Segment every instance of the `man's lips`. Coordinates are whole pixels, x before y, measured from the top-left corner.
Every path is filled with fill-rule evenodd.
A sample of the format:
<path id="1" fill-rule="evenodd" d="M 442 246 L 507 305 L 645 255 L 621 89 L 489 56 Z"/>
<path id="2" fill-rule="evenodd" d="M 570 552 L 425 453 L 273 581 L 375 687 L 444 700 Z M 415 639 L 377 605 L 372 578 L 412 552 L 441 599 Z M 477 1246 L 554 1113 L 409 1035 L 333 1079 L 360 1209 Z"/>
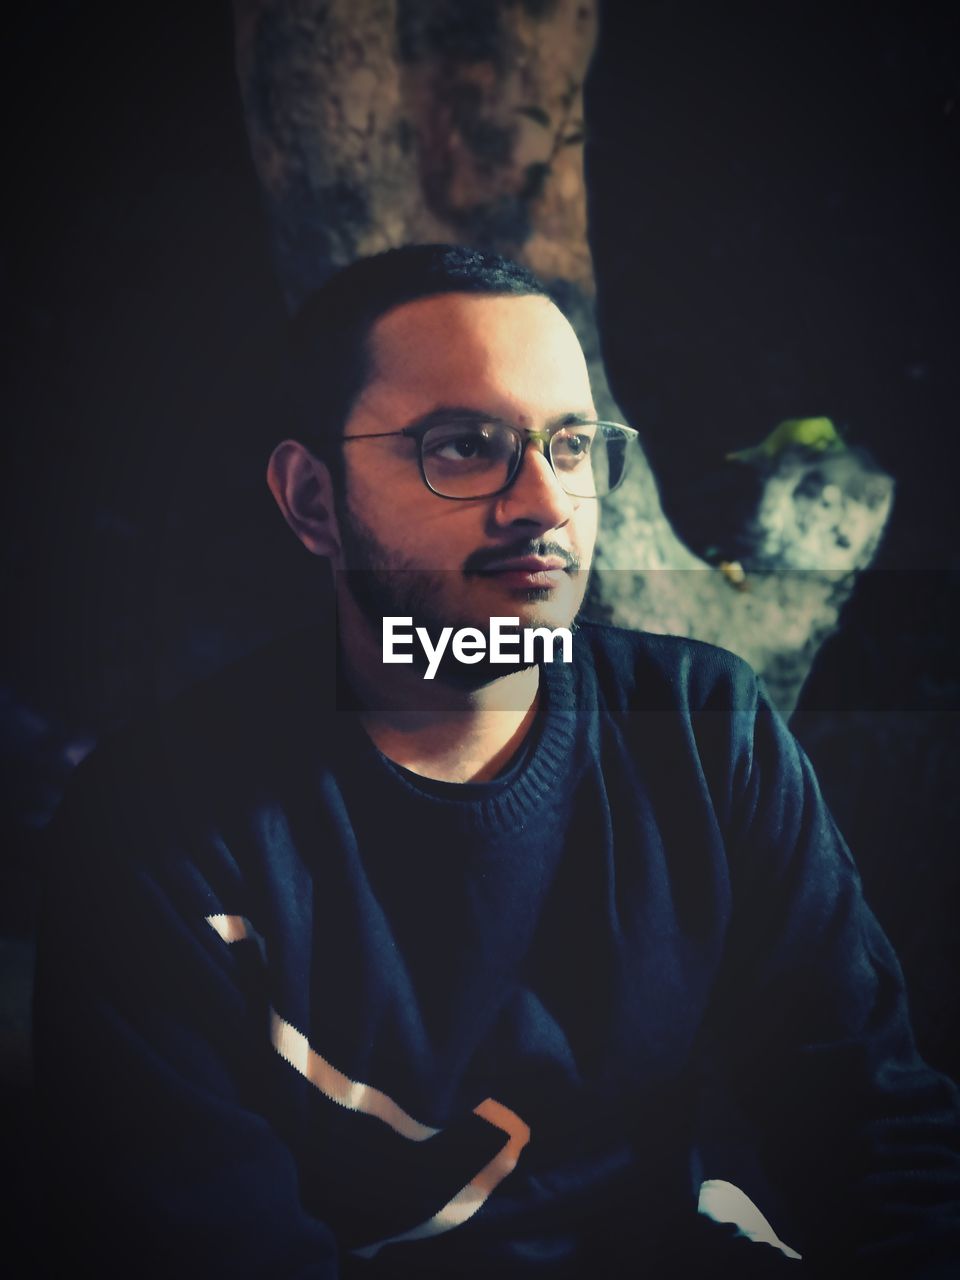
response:
<path id="1" fill-rule="evenodd" d="M 575 568 L 559 555 L 510 557 L 494 561 L 478 571 L 480 576 L 494 580 L 505 587 L 523 590 L 556 588 L 568 570 Z"/>
<path id="2" fill-rule="evenodd" d="M 565 570 L 568 566 L 567 562 L 559 556 L 523 556 L 497 560 L 485 566 L 479 573 L 486 575 L 509 573 L 529 573 L 533 574 L 544 573 L 556 570 Z"/>

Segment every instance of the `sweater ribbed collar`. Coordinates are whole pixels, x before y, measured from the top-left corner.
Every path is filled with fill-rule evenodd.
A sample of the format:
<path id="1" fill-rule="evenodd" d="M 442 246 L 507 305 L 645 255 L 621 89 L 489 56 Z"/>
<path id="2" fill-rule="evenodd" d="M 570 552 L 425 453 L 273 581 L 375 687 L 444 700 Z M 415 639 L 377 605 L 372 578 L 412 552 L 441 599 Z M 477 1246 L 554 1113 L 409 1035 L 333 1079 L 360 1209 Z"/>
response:
<path id="1" fill-rule="evenodd" d="M 532 751 L 517 771 L 509 769 L 505 778 L 495 779 L 487 784 L 455 784 L 439 788 L 428 783 L 420 785 L 411 773 L 392 762 L 378 750 L 357 722 L 356 731 L 363 739 L 363 751 L 368 767 L 390 776 L 394 783 L 424 804 L 456 809 L 458 818 L 466 825 L 495 835 L 521 829 L 543 806 L 562 781 L 569 770 L 574 750 L 576 723 L 576 674 L 572 665 L 552 663 L 541 665 L 542 707 L 531 732 L 537 735 Z"/>

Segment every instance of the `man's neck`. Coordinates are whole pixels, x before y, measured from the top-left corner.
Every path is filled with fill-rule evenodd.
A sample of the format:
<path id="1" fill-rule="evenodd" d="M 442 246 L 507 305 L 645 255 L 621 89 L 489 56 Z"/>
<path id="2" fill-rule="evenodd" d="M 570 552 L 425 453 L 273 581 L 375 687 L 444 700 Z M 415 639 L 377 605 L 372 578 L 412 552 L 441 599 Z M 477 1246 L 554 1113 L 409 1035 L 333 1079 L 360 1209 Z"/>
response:
<path id="1" fill-rule="evenodd" d="M 453 782 L 483 782 L 498 776 L 520 749 L 535 721 L 539 699 L 540 672 L 536 665 L 515 671 L 475 688 L 464 688 L 438 677 L 428 682 L 415 666 L 383 666 L 381 641 L 349 611 L 340 613 L 341 645 L 346 677 L 359 701 L 361 723 L 378 749 L 390 759 L 413 772 L 434 779 Z"/>
<path id="2" fill-rule="evenodd" d="M 515 706 L 495 707 L 476 705 L 456 711 L 451 708 L 431 714 L 420 709 L 415 716 L 378 712 L 361 712 L 361 720 L 372 741 L 385 756 L 413 772 L 429 778 L 451 782 L 483 782 L 497 777 L 521 748 L 535 721 L 538 703 L 538 689 L 534 687 L 532 695 L 523 711 Z M 519 678 L 517 674 L 497 680 L 495 684 L 514 683 Z M 536 681 L 538 671 L 534 667 L 530 672 Z"/>

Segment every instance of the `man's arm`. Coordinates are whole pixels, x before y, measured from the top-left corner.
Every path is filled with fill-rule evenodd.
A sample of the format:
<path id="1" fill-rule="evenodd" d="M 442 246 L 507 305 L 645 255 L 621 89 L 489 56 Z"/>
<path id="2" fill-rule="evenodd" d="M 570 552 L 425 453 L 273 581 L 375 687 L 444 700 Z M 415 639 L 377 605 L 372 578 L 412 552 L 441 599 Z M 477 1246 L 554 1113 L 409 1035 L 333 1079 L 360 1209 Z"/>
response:
<path id="1" fill-rule="evenodd" d="M 754 693 L 735 715 L 731 826 L 728 843 L 734 907 L 726 959 L 713 1010 L 712 1039 L 732 1090 L 756 1124 L 765 1167 L 787 1204 L 800 1235 L 790 1239 L 808 1263 L 828 1275 L 952 1276 L 960 1260 L 960 1116 L 955 1088 L 920 1060 L 912 1037 L 902 976 L 893 950 L 863 899 L 858 873 L 823 801 L 809 762 L 767 701 Z"/>
<path id="2" fill-rule="evenodd" d="M 175 814 L 163 811 L 161 785 L 131 792 L 119 775 L 96 764 L 73 790 L 55 820 L 42 915 L 35 1003 L 37 1077 L 50 1231 L 78 1264 L 92 1265 L 96 1275 L 262 1275 L 320 1279 L 338 1274 L 332 1233 L 302 1209 L 293 1155 L 256 1106 L 265 1081 L 266 999 L 252 942 L 228 947 L 206 919 L 236 907 L 223 899 L 242 888 L 227 850 L 193 860 L 174 844 Z"/>

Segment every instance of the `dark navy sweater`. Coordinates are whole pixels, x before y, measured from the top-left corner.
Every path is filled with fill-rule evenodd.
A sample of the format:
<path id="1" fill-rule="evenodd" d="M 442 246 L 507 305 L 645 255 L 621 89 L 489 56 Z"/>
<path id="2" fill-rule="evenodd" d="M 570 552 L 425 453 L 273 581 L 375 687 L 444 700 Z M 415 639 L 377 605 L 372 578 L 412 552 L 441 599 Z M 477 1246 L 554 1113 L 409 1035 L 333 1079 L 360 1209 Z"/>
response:
<path id="1" fill-rule="evenodd" d="M 955 1093 L 915 1055 L 896 958 L 864 902 L 854 865 L 824 806 L 808 763 L 740 659 L 704 644 L 585 624 L 576 635 L 574 664 L 543 667 L 545 703 L 527 748 L 506 775 L 487 785 L 421 783 L 377 752 L 337 689 L 335 652 L 307 632 L 250 658 L 101 748 L 81 768 L 57 819 L 39 950 L 36 1050 L 55 1218 L 102 1273 L 298 1277 L 698 1275 L 697 1214 L 697 1123 L 705 1088 L 735 1106 L 790 1223 L 801 1272 L 946 1276 L 960 1255 L 960 1149 Z"/>

